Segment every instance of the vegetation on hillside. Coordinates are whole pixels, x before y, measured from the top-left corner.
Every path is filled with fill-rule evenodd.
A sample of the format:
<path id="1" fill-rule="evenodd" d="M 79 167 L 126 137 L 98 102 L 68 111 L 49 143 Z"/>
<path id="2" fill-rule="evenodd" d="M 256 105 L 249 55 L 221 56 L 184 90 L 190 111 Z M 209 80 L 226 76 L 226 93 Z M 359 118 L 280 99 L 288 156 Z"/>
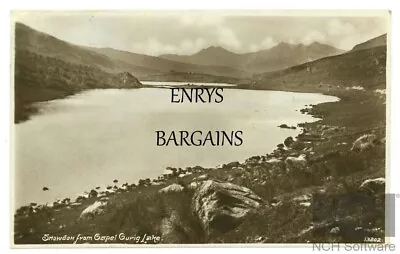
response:
<path id="1" fill-rule="evenodd" d="M 274 72 L 270 72 L 253 76 L 257 84 L 245 87 L 257 89 L 298 90 L 299 91 L 306 90 L 310 92 L 316 91 L 341 90 L 355 86 L 360 86 L 366 89 L 371 89 L 384 88 L 386 84 L 386 47 L 382 46 L 363 50 L 355 51 L 351 51 L 344 54 L 325 58 L 303 64 Z"/>
<path id="2" fill-rule="evenodd" d="M 39 55 L 28 51 L 24 51 L 16 50 L 15 55 L 14 84 L 15 98 L 15 122 L 26 120 L 35 109 L 31 106 L 34 102 L 50 100 L 70 95 L 85 89 L 102 88 L 136 88 L 142 85 L 135 77 L 128 73 L 108 73 L 98 68 L 84 65 L 69 63 L 56 58 Z"/>
<path id="3" fill-rule="evenodd" d="M 387 44 L 387 34 L 382 34 L 384 35 L 379 36 L 362 43 L 358 44 L 353 47 L 352 51 L 359 50 L 367 49 L 375 47 L 386 46 Z"/>

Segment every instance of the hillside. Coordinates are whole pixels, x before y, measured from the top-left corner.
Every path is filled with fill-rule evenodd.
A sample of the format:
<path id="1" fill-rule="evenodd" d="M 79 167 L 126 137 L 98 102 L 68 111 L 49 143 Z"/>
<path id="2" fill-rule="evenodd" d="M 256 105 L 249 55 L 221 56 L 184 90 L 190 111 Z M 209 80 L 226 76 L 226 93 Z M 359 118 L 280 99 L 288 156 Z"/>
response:
<path id="1" fill-rule="evenodd" d="M 385 87 L 386 81 L 386 46 L 381 46 L 369 49 L 353 51 L 348 52 L 344 54 L 325 58 L 299 65 L 282 70 L 273 72 L 269 72 L 253 76 L 257 83 L 254 88 L 261 89 L 292 90 L 297 91 L 306 90 L 310 92 L 314 91 L 316 92 L 355 87 L 359 86 L 370 90 Z"/>
<path id="2" fill-rule="evenodd" d="M 110 71 L 115 71 L 117 67 L 115 63 L 112 60 L 105 56 L 91 51 L 84 48 L 58 39 L 52 36 L 33 29 L 21 23 L 16 23 L 15 28 L 15 50 L 31 52 L 43 56 L 56 58 L 63 61 L 75 64 L 81 64 L 104 69 Z"/>
<path id="3" fill-rule="evenodd" d="M 281 43 L 275 46 L 270 49 L 241 54 L 237 54 L 229 51 L 221 47 L 215 47 L 213 46 L 202 50 L 192 55 L 175 55 L 171 54 L 167 55 L 161 55 L 160 57 L 171 60 L 194 64 L 209 65 L 224 66 L 246 70 L 252 72 L 261 72 L 272 71 L 282 69 L 299 64 L 324 57 L 342 53 L 344 52 L 331 46 L 315 42 L 309 45 Z"/>
<path id="4" fill-rule="evenodd" d="M 259 52 L 251 53 L 248 56 L 250 60 L 248 62 L 247 67 L 251 69 L 255 72 L 262 72 L 278 70 L 293 66 L 314 60 L 329 56 L 336 55 L 343 53 L 343 51 L 335 48 L 331 46 L 315 42 L 309 45 L 281 43 L 270 49 Z"/>
<path id="5" fill-rule="evenodd" d="M 32 107 L 32 103 L 41 101 L 45 101 L 64 97 L 85 89 L 100 88 L 136 88 L 141 86 L 139 80 L 130 73 L 122 71 L 116 71 L 114 63 L 105 56 L 91 52 L 80 47 L 64 42 L 53 37 L 33 30 L 26 26 L 17 23 L 15 33 L 14 101 L 15 106 L 14 115 L 14 121 L 17 122 L 27 120 L 31 114 L 35 113 L 36 109 Z"/>
<path id="6" fill-rule="evenodd" d="M 353 47 L 352 51 L 359 50 L 367 49 L 375 47 L 383 46 L 387 45 L 387 34 L 386 34 L 379 36 L 367 41 L 363 43 L 357 44 L 357 45 Z"/>

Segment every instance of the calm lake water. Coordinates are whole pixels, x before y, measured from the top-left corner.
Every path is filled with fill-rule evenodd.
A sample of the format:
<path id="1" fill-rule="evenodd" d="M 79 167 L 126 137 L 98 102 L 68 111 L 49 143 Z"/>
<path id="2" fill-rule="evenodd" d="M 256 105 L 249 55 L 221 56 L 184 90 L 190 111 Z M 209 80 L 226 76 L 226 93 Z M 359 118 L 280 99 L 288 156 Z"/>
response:
<path id="1" fill-rule="evenodd" d="M 113 179 L 118 179 L 120 183 L 136 183 L 140 178 L 156 177 L 163 173 L 167 166 L 182 167 L 193 166 L 214 167 L 220 164 L 235 161 L 242 161 L 251 156 L 269 153 L 288 136 L 295 136 L 300 131 L 277 128 L 279 124 L 295 125 L 301 122 L 317 120 L 311 116 L 303 115 L 298 111 L 306 105 L 338 100 L 337 98 L 318 94 L 224 89 L 224 101 L 219 104 L 171 104 L 171 89 L 144 88 L 140 89 L 115 89 L 91 90 L 63 99 L 40 103 L 41 114 L 33 116 L 31 120 L 15 125 L 15 208 L 30 202 L 44 203 L 67 197 L 76 197 L 85 191 L 89 191 L 97 186 L 105 187 L 112 184 Z M 242 130 L 243 144 L 238 147 L 232 146 L 214 147 L 210 146 L 202 147 L 156 147 L 156 130 L 172 131 L 185 130 L 189 131 L 200 130 L 205 132 L 219 130 L 231 131 Z M 46 185 L 50 190 L 45 192 L 41 190 Z"/>

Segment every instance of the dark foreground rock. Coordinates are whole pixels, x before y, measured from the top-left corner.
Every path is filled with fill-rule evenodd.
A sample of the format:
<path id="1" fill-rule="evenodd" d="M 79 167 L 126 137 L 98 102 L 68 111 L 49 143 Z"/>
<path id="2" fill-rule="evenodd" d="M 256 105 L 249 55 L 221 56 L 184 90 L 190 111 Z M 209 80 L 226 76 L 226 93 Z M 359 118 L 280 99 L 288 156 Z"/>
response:
<path id="1" fill-rule="evenodd" d="M 211 180 L 207 180 L 201 185 L 193 196 L 192 210 L 198 217 L 207 236 L 215 233 L 228 231 L 235 227 L 243 221 L 247 214 L 261 207 L 264 202 L 262 199 L 249 189 L 241 186 L 226 182 L 222 182 Z"/>

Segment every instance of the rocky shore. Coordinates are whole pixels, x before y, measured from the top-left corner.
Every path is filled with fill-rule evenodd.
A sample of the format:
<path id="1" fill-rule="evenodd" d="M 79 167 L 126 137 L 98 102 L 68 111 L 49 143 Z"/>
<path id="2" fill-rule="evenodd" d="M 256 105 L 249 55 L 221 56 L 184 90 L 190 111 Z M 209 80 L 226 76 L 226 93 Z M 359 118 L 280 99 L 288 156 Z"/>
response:
<path id="1" fill-rule="evenodd" d="M 147 243 L 278 243 L 339 242 L 363 242 L 366 236 L 383 239 L 385 218 L 384 210 L 385 172 L 385 98 L 372 91 L 357 91 L 334 93 L 341 101 L 310 106 L 301 113 L 312 115 L 323 119 L 312 123 L 302 123 L 295 127 L 302 131 L 297 137 L 288 137 L 270 154 L 253 156 L 242 163 L 231 162 L 216 168 L 190 167 L 184 168 L 166 168 L 171 172 L 154 179 L 142 179 L 137 184 L 129 183 L 120 184 L 117 179 L 104 190 L 96 188 L 73 200 L 68 198 L 46 205 L 31 204 L 17 209 L 15 216 L 14 240 L 16 244 L 34 244 L 55 243 L 41 239 L 45 233 L 57 236 L 83 234 L 90 236 L 97 234 L 106 235 L 152 235 L 160 237 L 150 239 Z M 139 243 L 116 237 L 107 243 Z M 91 237 L 76 243 L 105 243 Z M 61 244 L 71 244 L 70 239 L 56 243 Z"/>

